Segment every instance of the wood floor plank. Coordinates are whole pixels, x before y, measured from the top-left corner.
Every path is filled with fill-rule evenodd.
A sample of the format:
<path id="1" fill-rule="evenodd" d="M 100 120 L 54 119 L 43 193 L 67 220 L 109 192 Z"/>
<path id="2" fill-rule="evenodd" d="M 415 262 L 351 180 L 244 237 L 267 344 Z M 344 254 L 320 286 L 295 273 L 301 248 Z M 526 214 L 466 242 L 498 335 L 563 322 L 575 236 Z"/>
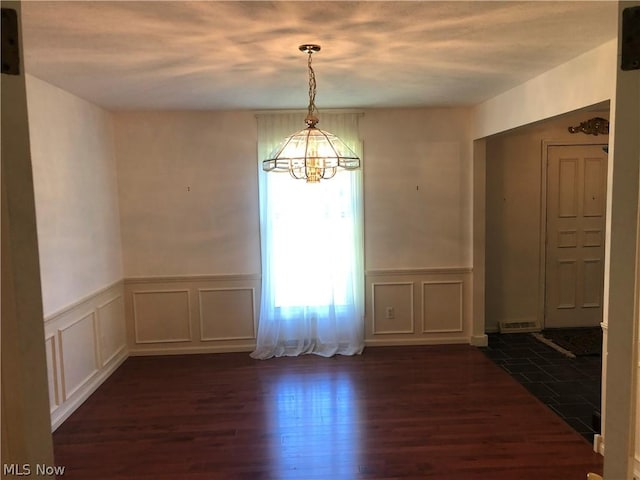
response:
<path id="1" fill-rule="evenodd" d="M 245 353 L 129 358 L 54 434 L 55 464 L 66 466 L 64 479 L 173 480 L 228 479 L 367 479 L 510 480 L 540 478 L 548 480 L 585 480 L 587 471 L 602 473 L 602 457 L 578 434 L 473 346 L 368 347 L 361 356 L 324 358 L 312 356 L 255 361 Z"/>

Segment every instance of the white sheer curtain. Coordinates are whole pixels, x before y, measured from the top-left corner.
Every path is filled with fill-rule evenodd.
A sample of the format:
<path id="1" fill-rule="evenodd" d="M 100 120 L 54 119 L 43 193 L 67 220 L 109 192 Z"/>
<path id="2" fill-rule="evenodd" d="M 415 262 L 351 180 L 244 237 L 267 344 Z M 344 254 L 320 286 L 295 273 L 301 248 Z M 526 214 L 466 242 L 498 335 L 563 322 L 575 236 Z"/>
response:
<path id="1" fill-rule="evenodd" d="M 304 128 L 304 114 L 258 114 L 258 139 L 262 272 L 262 287 L 257 346 L 251 357 L 260 359 L 311 353 L 329 357 L 336 354 L 352 355 L 361 353 L 364 346 L 364 303 L 362 171 L 340 171 L 334 178 L 309 185 L 303 180 L 295 180 L 287 173 L 262 172 L 261 163 L 286 136 Z M 321 114 L 318 127 L 337 135 L 362 158 L 362 148 L 358 138 L 358 114 Z"/>

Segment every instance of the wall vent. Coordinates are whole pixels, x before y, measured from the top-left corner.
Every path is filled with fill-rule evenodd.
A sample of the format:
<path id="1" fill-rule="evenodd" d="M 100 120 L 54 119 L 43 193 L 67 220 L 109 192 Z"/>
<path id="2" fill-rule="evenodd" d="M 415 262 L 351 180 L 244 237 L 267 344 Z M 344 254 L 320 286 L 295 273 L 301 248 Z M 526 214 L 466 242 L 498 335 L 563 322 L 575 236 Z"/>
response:
<path id="1" fill-rule="evenodd" d="M 516 322 L 499 322 L 499 329 L 500 333 L 525 333 L 541 331 L 537 324 L 533 321 L 518 321 Z"/>

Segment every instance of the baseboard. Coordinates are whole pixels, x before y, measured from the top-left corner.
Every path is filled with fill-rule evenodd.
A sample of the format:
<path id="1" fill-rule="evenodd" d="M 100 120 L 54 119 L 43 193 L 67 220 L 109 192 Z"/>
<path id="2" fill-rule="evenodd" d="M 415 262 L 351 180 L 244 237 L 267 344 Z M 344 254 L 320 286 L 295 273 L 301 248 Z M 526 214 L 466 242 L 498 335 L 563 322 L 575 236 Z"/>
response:
<path id="1" fill-rule="evenodd" d="M 251 352 L 255 350 L 255 344 L 242 344 L 244 345 L 188 347 L 180 347 L 170 348 L 164 347 L 138 349 L 134 348 L 129 350 L 129 356 L 133 357 L 138 356 L 182 355 L 187 354 L 228 353 L 234 353 Z M 450 338 L 443 338 L 433 339 L 429 338 L 421 339 L 373 339 L 365 340 L 365 346 L 369 347 L 388 346 L 406 346 L 429 345 L 452 344 L 469 344 L 471 340 L 463 338 L 454 337 Z M 481 345 L 472 344 L 477 346 Z"/>
<path id="2" fill-rule="evenodd" d="M 469 343 L 473 346 L 480 347 L 487 347 L 488 345 L 488 337 L 485 333 L 481 335 L 473 335 L 470 339 Z"/>
<path id="3" fill-rule="evenodd" d="M 595 434 L 594 437 L 593 444 L 593 448 L 594 452 L 598 453 L 603 456 L 604 456 L 605 446 L 604 441 L 604 437 L 600 434 Z"/>
<path id="4" fill-rule="evenodd" d="M 129 356 L 148 356 L 171 355 L 196 354 L 223 353 L 232 353 L 251 352 L 255 350 L 255 343 L 249 344 L 239 344 L 226 346 L 224 345 L 202 346 L 176 347 L 165 347 L 130 349 Z"/>
<path id="5" fill-rule="evenodd" d="M 369 339 L 365 340 L 365 346 L 371 347 L 384 346 L 407 346 L 430 345 L 453 344 L 469 344 L 469 338 L 452 337 L 448 338 L 439 337 L 441 338 L 422 338 L 390 339 Z"/>
<path id="6" fill-rule="evenodd" d="M 80 390 L 76 392 L 66 401 L 52 413 L 52 432 L 56 430 L 69 416 L 87 400 L 128 357 L 127 348 L 123 348 L 118 355 L 113 358 L 108 365 L 99 370 L 91 379 L 84 384 Z"/>

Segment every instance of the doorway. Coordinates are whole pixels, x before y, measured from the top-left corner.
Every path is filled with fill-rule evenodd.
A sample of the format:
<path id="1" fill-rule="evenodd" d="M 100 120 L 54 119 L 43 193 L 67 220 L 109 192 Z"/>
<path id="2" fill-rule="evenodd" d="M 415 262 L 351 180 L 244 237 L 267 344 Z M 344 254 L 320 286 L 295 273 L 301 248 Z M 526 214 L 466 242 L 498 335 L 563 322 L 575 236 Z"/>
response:
<path id="1" fill-rule="evenodd" d="M 601 191 L 587 202 L 586 221 L 591 222 L 599 217 L 588 216 L 598 207 L 606 208 L 607 155 L 601 148 L 609 142 L 607 136 L 576 136 L 568 131 L 568 126 L 577 125 L 590 116 L 608 117 L 607 104 L 596 109 L 576 112 L 486 139 L 485 221 L 485 331 L 490 332 L 505 331 L 504 325 L 527 326 L 512 332 L 539 331 L 545 328 L 547 219 L 547 192 L 548 174 L 559 173 L 559 166 L 547 168 L 548 150 L 561 152 L 558 158 L 565 158 L 564 150 L 587 148 L 586 158 L 592 155 L 599 160 L 590 162 L 579 171 L 575 162 L 574 174 L 581 174 L 582 183 L 587 182 L 586 188 L 562 189 L 564 202 L 561 207 L 567 209 L 567 197 L 573 201 L 584 200 L 584 195 L 600 186 L 594 184 L 594 170 L 602 180 Z M 561 227 L 562 230 L 576 230 L 576 234 L 565 233 L 559 238 L 553 238 L 557 245 L 568 245 L 579 242 L 604 246 L 604 228 L 586 226 L 585 238 L 578 238 L 577 228 Z M 603 280 L 596 280 L 597 290 L 592 282 L 585 285 L 590 296 L 598 295 L 591 303 L 601 305 L 587 308 L 596 311 L 594 316 L 598 318 L 602 315 Z M 601 262 L 586 262 L 589 277 L 593 271 L 602 271 L 603 266 Z M 571 275 L 572 264 L 562 264 L 559 274 Z M 562 161 L 563 176 L 567 178 L 571 165 L 569 161 Z M 572 292 L 562 291 L 560 297 L 568 297 Z M 599 325 L 600 320 L 592 320 L 591 325 Z M 601 230 L 602 239 L 598 233 L 591 230 Z M 604 212 L 599 218 L 604 223 Z M 586 261 L 597 258 L 585 257 Z M 577 321 L 573 326 L 583 325 Z"/>
<path id="2" fill-rule="evenodd" d="M 573 135 L 568 130 L 568 126 L 577 125 L 591 116 L 608 117 L 607 104 L 598 108 L 573 113 L 486 139 L 485 280 L 485 327 L 489 335 L 489 350 L 501 346 L 513 349 L 513 364 L 520 364 L 515 355 L 523 354 L 523 348 L 533 352 L 526 365 L 512 375 L 519 381 L 525 381 L 532 390 L 543 391 L 546 400 L 586 436 L 598 433 L 600 428 L 599 415 L 601 407 L 602 337 L 601 321 L 604 284 L 601 274 L 567 290 L 565 280 L 556 272 L 556 279 L 564 289 L 558 296 L 557 304 L 575 305 L 577 309 L 588 310 L 592 315 L 588 323 L 584 320 L 556 325 L 569 327 L 571 348 L 562 347 L 567 352 L 575 352 L 573 358 L 538 340 L 551 332 L 560 335 L 565 328 L 553 328 L 553 322 L 545 324 L 547 269 L 547 236 L 553 229 L 547 225 L 547 209 L 552 208 L 550 196 L 557 201 L 557 215 L 563 222 L 575 217 L 570 210 L 581 209 L 585 225 L 558 225 L 555 229 L 556 248 L 569 251 L 572 245 L 603 249 L 605 245 L 604 229 L 607 186 L 607 155 L 602 149 L 608 142 L 608 136 Z M 560 274 L 574 273 L 568 267 L 581 265 L 586 260 L 601 260 L 587 262 L 588 274 L 603 268 L 603 256 L 585 255 L 581 257 L 557 257 L 556 261 L 567 260 L 574 263 L 561 264 Z M 533 327 L 520 333 L 503 334 L 501 322 L 525 322 Z M 576 336 L 582 325 L 595 325 L 595 341 L 582 341 Z M 557 186 L 548 186 L 556 172 Z M 572 173 L 578 184 L 565 181 Z M 592 225 L 598 216 L 603 228 Z M 505 359 L 509 352 L 501 351 L 497 355 Z M 561 346 L 556 336 L 551 342 Z M 541 351 L 549 357 L 539 359 Z M 537 335 L 528 334 L 535 328 Z M 595 230 L 603 232 L 601 238 Z"/>
<path id="3" fill-rule="evenodd" d="M 546 149 L 546 207 L 544 295 L 544 329 L 587 327 L 598 327 L 602 320 L 604 269 L 604 248 L 607 174 L 607 155 L 603 149 L 604 144 L 588 145 L 548 145 Z"/>

